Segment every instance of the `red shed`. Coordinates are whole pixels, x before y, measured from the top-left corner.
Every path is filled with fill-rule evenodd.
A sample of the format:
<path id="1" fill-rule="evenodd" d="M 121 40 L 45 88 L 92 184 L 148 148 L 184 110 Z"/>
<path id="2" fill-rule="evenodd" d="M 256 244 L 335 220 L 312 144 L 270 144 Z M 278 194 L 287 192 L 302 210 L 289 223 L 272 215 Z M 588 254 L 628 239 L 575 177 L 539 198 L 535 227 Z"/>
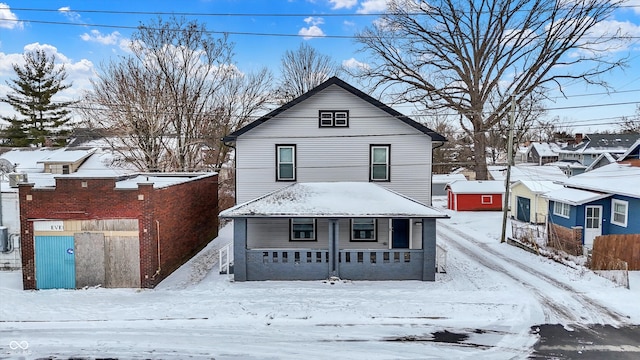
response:
<path id="1" fill-rule="evenodd" d="M 455 181 L 446 185 L 448 202 L 447 208 L 452 210 L 461 211 L 498 211 L 502 210 L 503 201 L 505 190 L 505 186 L 503 181 Z"/>
<path id="2" fill-rule="evenodd" d="M 63 176 L 55 177 L 55 187 L 38 187 L 31 183 L 19 185 L 23 283 L 25 289 L 82 288 L 86 286 L 152 288 L 216 237 L 218 228 L 217 173 L 151 173 L 112 177 L 97 177 Z"/>

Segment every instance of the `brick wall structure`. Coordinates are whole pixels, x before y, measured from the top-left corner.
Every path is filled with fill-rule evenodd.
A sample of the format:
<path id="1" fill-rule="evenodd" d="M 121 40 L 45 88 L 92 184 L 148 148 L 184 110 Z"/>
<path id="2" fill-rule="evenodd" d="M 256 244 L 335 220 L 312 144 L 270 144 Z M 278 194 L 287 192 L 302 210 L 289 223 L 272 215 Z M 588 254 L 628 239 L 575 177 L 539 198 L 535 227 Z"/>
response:
<path id="1" fill-rule="evenodd" d="M 162 174 L 164 176 L 185 176 L 184 181 L 169 186 L 154 188 L 153 183 L 138 183 L 137 188 L 116 189 L 117 178 L 96 178 L 58 177 L 54 188 L 35 188 L 33 184 L 19 184 L 23 279 L 24 289 L 36 289 L 33 219 L 64 220 L 139 219 L 140 266 L 141 288 L 152 288 L 200 250 L 211 240 L 217 236 L 218 226 L 218 181 L 217 174 L 196 174 L 188 175 Z"/>
<path id="2" fill-rule="evenodd" d="M 548 235 L 549 233 L 548 245 L 555 248 L 566 252 L 573 255 L 583 255 L 582 234 L 582 227 L 568 228 L 555 224 L 549 224 L 549 228 Z"/>

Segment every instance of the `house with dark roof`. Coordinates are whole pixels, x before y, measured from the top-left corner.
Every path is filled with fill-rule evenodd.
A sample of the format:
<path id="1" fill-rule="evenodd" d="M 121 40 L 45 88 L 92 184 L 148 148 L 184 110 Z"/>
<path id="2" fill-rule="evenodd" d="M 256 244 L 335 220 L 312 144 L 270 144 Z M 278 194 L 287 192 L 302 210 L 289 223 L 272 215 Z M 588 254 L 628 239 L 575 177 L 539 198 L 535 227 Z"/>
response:
<path id="1" fill-rule="evenodd" d="M 558 151 L 558 163 L 570 164 L 565 168 L 572 169 L 568 175 L 575 175 L 584 171 L 603 154 L 607 153 L 615 157 L 622 155 L 640 138 L 640 134 L 587 134 L 583 136 L 577 133 L 575 141 Z"/>
<path id="2" fill-rule="evenodd" d="M 377 280 L 402 279 L 435 280 L 437 248 L 435 232 L 436 219 L 448 216 L 430 207 L 431 193 L 432 150 L 447 139 L 336 77 L 332 77 L 312 90 L 222 139 L 225 143 L 235 147 L 236 189 L 236 206 L 221 213 L 220 217 L 234 219 L 234 281 L 261 280 L 313 280 L 336 276 L 343 278 Z"/>

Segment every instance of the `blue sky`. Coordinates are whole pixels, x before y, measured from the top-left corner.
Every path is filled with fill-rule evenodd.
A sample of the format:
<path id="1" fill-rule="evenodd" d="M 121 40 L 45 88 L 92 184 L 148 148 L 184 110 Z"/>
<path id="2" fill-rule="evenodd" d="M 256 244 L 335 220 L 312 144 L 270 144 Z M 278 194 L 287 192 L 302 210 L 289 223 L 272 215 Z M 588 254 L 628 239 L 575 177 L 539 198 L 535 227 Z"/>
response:
<path id="1" fill-rule="evenodd" d="M 386 0 L 185 0 L 181 1 L 115 0 L 108 1 L 50 0 L 0 0 L 0 93 L 7 93 L 5 81 L 13 77 L 12 63 L 21 62 L 22 53 L 37 46 L 43 46 L 56 55 L 59 62 L 64 63 L 74 87 L 64 94 L 68 97 L 76 97 L 89 85 L 88 81 L 101 64 L 126 54 L 125 44 L 136 26 L 158 16 L 151 13 L 191 13 L 199 15 L 184 15 L 205 23 L 209 30 L 230 33 L 229 39 L 235 43 L 235 60 L 240 71 L 251 71 L 267 66 L 277 77 L 281 57 L 286 50 L 293 50 L 306 41 L 320 52 L 332 56 L 337 63 L 346 65 L 366 61 L 363 54 L 356 52 L 357 46 L 350 37 L 373 22 L 385 8 Z M 639 5 L 617 11 L 608 26 L 621 26 L 635 38 L 616 52 L 630 58 L 629 67 L 606 75 L 607 80 L 613 85 L 614 94 L 604 94 L 603 89 L 578 83 L 567 87 L 565 92 L 570 99 L 559 99 L 554 103 L 549 103 L 550 116 L 559 115 L 572 130 L 582 133 L 611 127 L 615 117 L 634 115 L 636 102 L 640 102 L 640 0 L 631 0 L 628 5 Z M 11 109 L 2 103 L 0 114 L 10 113 Z M 411 111 L 408 107 L 399 110 L 409 115 Z M 308 33 L 317 37 L 305 38 Z"/>

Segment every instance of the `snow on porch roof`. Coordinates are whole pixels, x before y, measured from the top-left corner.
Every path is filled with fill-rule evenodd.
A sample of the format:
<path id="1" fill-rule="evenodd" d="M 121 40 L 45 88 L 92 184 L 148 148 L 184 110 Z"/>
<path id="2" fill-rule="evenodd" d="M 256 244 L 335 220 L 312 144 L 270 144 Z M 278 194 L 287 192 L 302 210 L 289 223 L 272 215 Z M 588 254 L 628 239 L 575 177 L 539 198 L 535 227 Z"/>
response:
<path id="1" fill-rule="evenodd" d="M 296 183 L 256 199 L 235 206 L 220 213 L 221 218 L 274 217 L 321 217 L 325 218 L 348 217 L 423 218 L 449 218 L 444 213 L 397 193 L 372 183 L 354 182 L 328 182 L 324 183 Z"/>
<path id="2" fill-rule="evenodd" d="M 611 196 L 610 194 L 605 194 L 584 190 L 572 188 L 565 188 L 553 191 L 552 191 L 542 195 L 550 200 L 569 204 L 575 206 L 581 205 L 589 202 L 599 200 Z"/>

